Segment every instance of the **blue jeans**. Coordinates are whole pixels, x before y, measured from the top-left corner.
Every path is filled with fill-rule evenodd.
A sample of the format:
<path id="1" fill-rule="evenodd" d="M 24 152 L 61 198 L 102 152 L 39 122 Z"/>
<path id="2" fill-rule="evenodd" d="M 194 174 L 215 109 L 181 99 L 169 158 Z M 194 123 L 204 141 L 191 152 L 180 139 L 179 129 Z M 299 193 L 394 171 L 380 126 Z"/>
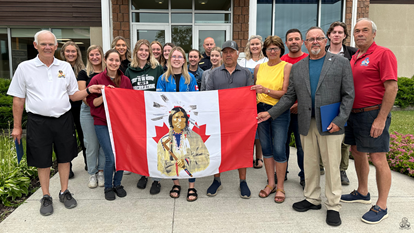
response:
<path id="1" fill-rule="evenodd" d="M 269 158 L 273 157 L 276 162 L 282 163 L 287 162 L 286 151 L 286 146 L 287 136 L 290 119 L 290 110 L 287 110 L 274 120 L 270 118 L 266 121 L 263 122 L 258 125 L 259 138 L 262 148 L 263 158 Z M 262 103 L 258 103 L 257 106 L 257 112 L 264 112 L 268 110 L 274 106 Z"/>
<path id="2" fill-rule="evenodd" d="M 95 129 L 96 133 L 99 143 L 103 149 L 105 156 L 106 162 L 105 160 L 104 175 L 105 182 L 104 184 L 105 188 L 110 188 L 115 187 L 121 185 L 121 183 L 123 175 L 123 171 L 115 171 L 115 169 L 114 155 L 112 149 L 108 128 L 107 126 L 99 125 L 95 125 Z"/>
<path id="3" fill-rule="evenodd" d="M 303 165 L 304 153 L 302 147 L 298 130 L 298 115 L 296 114 L 290 114 L 290 123 L 288 132 L 288 136 L 286 144 L 286 153 L 287 159 L 289 162 L 290 148 L 289 144 L 291 140 L 291 135 L 293 131 L 295 139 L 295 140 L 297 151 L 297 162 L 301 172 L 297 173 L 301 180 L 304 180 L 304 172 Z"/>
<path id="4" fill-rule="evenodd" d="M 91 175 L 96 174 L 100 170 L 104 170 L 105 162 L 105 156 L 104 152 L 102 148 L 99 144 L 94 125 L 94 120 L 90 113 L 90 107 L 83 103 L 82 102 L 80 116 L 80 121 L 84 137 L 84 144 L 86 148 L 86 157 L 88 169 L 88 173 Z"/>

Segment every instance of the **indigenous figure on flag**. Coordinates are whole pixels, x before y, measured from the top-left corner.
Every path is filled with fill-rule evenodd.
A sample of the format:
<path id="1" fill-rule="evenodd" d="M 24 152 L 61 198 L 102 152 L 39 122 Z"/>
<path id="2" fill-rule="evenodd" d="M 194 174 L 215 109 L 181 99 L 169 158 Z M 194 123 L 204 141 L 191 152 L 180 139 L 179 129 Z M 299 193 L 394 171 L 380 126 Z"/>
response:
<path id="1" fill-rule="evenodd" d="M 159 140 L 157 148 L 158 160 L 157 169 L 163 174 L 170 176 L 179 176 L 179 173 L 183 170 L 187 173 L 189 177 L 192 177 L 192 173 L 204 170 L 209 166 L 210 162 L 209 153 L 201 137 L 188 127 L 189 122 L 189 118 L 185 110 L 181 107 L 174 107 L 170 112 L 169 118 L 170 132 L 164 136 Z"/>

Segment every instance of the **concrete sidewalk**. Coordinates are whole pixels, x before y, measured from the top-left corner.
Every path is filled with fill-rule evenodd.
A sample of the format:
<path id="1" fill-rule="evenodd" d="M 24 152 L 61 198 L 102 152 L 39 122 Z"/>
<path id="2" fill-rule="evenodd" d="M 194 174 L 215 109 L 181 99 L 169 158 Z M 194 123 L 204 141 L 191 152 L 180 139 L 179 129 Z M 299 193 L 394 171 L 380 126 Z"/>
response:
<path id="1" fill-rule="evenodd" d="M 140 190 L 135 187 L 140 176 L 133 174 L 124 176 L 122 183 L 128 194 L 126 198 L 118 198 L 114 201 L 105 201 L 103 188 L 89 189 L 87 185 L 89 176 L 84 169 L 83 159 L 81 153 L 73 162 L 75 178 L 69 181 L 69 188 L 78 202 L 78 206 L 73 209 L 67 209 L 59 202 L 58 195 L 60 187 L 58 174 L 51 179 L 50 189 L 54 202 L 54 214 L 47 217 L 40 215 L 39 211 L 42 194 L 40 189 L 36 192 L 4 221 L 0 225 L 0 232 L 156 232 L 395 232 L 400 231 L 399 225 L 403 217 L 407 218 L 411 225 L 414 223 L 414 214 L 412 210 L 414 203 L 414 179 L 392 171 L 392 185 L 388 201 L 389 218 L 376 225 L 371 225 L 364 223 L 360 220 L 361 216 L 370 209 L 371 205 L 343 203 L 341 211 L 342 225 L 338 227 L 331 227 L 326 224 L 326 209 L 323 204 L 322 210 L 312 210 L 302 213 L 297 212 L 292 209 L 292 204 L 303 199 L 303 191 L 299 184 L 298 169 L 296 162 L 296 150 L 292 147 L 290 159 L 288 179 L 285 184 L 286 200 L 283 204 L 276 204 L 273 200 L 274 194 L 264 199 L 258 197 L 258 192 L 266 186 L 265 168 L 257 169 L 249 168 L 247 172 L 247 181 L 252 193 L 251 199 L 240 199 L 238 190 L 239 184 L 237 171 L 232 171 L 222 174 L 222 182 L 223 188 L 216 197 L 206 197 L 206 191 L 212 181 L 212 177 L 197 179 L 196 186 L 199 196 L 198 200 L 192 203 L 186 201 L 187 181 L 181 181 L 182 190 L 180 199 L 173 199 L 169 197 L 169 191 L 173 184 L 171 180 L 162 180 L 161 194 L 149 195 L 149 189 L 153 180 L 149 180 L 146 190 Z M 343 186 L 343 193 L 348 193 L 357 188 L 357 180 L 353 160 L 350 160 L 350 165 L 347 173 L 351 182 L 350 186 Z M 378 197 L 375 178 L 375 170 L 372 166 L 369 178 L 369 188 L 372 200 L 374 204 Z M 325 176 L 321 176 L 322 199 L 325 200 L 324 194 Z M 406 232 L 414 232 L 412 227 Z"/>

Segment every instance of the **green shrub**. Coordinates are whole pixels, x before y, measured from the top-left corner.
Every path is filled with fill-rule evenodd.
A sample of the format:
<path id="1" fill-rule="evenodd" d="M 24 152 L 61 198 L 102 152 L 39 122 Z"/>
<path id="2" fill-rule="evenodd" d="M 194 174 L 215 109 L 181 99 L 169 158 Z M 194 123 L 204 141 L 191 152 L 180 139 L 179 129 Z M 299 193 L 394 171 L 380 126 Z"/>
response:
<path id="1" fill-rule="evenodd" d="M 12 109 L 13 101 L 13 97 L 7 95 L 7 91 L 9 87 L 11 80 L 9 79 L 1 79 L 0 77 L 0 129 L 9 129 L 7 128 L 13 127 L 13 114 Z M 27 115 L 26 111 L 23 111 L 22 123 L 22 127 L 25 128 L 27 120 Z"/>
<path id="2" fill-rule="evenodd" d="M 34 191 L 29 189 L 30 185 L 33 178 L 37 177 L 37 169 L 34 167 L 28 167 L 25 156 L 24 156 L 21 161 L 18 165 L 16 150 L 15 152 L 13 139 L 4 135 L 4 131 L 0 138 L 0 200 L 4 206 L 17 206 L 21 203 L 16 203 L 15 200 L 23 195 L 27 195 Z M 22 140 L 23 145 L 25 146 L 24 140 Z"/>
<path id="3" fill-rule="evenodd" d="M 399 88 L 396 99 L 394 104 L 401 107 L 401 108 L 405 108 L 409 106 L 414 106 L 414 76 L 411 78 L 402 77 L 398 78 L 398 88 Z"/>

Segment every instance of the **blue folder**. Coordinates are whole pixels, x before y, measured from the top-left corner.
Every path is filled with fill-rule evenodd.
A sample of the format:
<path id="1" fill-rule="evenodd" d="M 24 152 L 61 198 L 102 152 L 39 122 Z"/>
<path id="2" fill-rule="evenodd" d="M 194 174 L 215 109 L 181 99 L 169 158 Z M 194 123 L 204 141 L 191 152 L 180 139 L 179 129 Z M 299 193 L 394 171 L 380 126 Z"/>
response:
<path id="1" fill-rule="evenodd" d="M 337 115 L 338 117 L 341 102 L 337 102 L 332 104 L 326 105 L 320 107 L 321 118 L 322 130 L 323 132 L 328 131 L 327 129 L 330 124 Z M 345 122 L 345 126 L 347 125 Z"/>
<path id="2" fill-rule="evenodd" d="M 19 164 L 23 156 L 24 152 L 22 141 L 20 138 L 20 143 L 19 145 L 18 140 L 16 137 L 15 142 L 17 156 L 18 162 Z"/>

